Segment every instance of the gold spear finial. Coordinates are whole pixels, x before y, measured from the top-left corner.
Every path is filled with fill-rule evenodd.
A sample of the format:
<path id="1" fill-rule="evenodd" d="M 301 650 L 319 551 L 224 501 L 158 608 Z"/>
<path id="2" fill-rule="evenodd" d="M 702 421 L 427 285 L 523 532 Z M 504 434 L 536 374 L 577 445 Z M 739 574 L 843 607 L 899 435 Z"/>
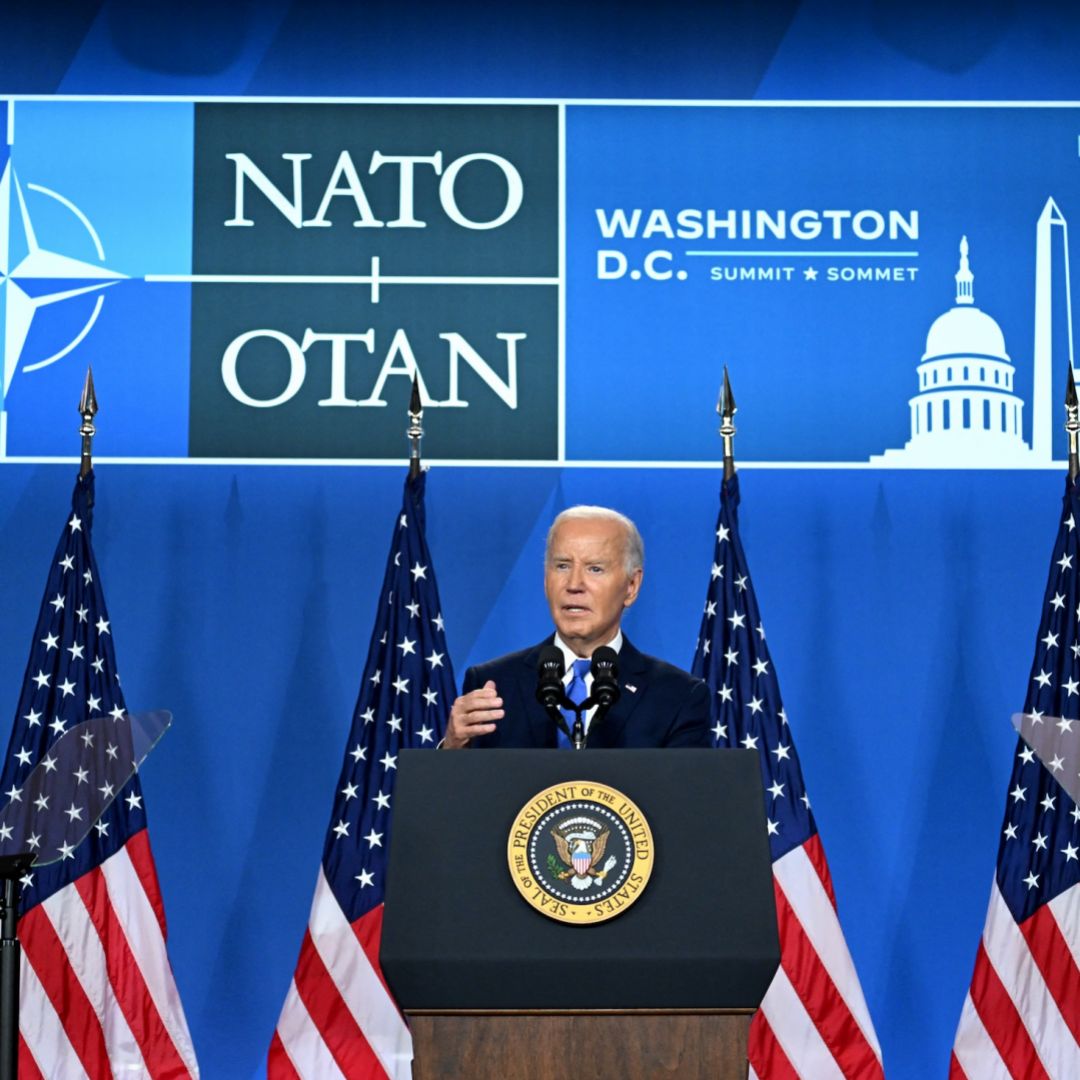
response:
<path id="1" fill-rule="evenodd" d="M 723 440 L 724 480 L 730 479 L 735 474 L 735 466 L 733 452 L 733 441 L 736 431 L 734 424 L 734 415 L 737 410 L 729 379 L 727 366 L 725 364 L 723 383 L 717 405 L 717 411 L 721 418 L 721 423 L 718 431 Z"/>
<path id="2" fill-rule="evenodd" d="M 92 369 L 88 367 L 87 373 L 78 409 L 83 421 L 79 430 L 82 440 L 80 478 L 85 478 L 90 472 L 92 468 L 92 443 L 96 430 L 93 422 L 98 409 L 92 374 Z"/>
<path id="3" fill-rule="evenodd" d="M 410 442 L 409 478 L 414 479 L 420 475 L 421 469 L 421 461 L 420 446 L 423 430 L 421 423 L 423 412 L 419 388 L 418 376 L 414 374 L 411 397 L 408 409 L 409 423 L 406 433 Z"/>

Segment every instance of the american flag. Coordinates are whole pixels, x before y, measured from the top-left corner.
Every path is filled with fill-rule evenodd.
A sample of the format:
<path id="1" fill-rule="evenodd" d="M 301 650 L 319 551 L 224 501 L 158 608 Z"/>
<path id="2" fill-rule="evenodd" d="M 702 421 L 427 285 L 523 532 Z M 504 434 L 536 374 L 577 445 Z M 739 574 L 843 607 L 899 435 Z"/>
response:
<path id="1" fill-rule="evenodd" d="M 883 1076 L 880 1048 L 838 918 L 831 877 L 811 809 L 738 532 L 739 480 L 734 476 L 723 481 L 710 582 L 692 672 L 707 681 L 713 693 L 714 746 L 754 749 L 760 754 L 781 950 L 781 964 L 751 1025 L 749 1045 L 749 1077 L 767 1080 L 796 1077 L 829 1078 L 878 1078 Z"/>
<path id="2" fill-rule="evenodd" d="M 5 798 L 3 820 L 22 814 L 27 846 L 42 860 L 21 881 L 21 916 L 18 929 L 22 950 L 19 1077 L 73 1078 L 130 1075 L 158 1077 L 198 1077 L 196 1058 L 167 955 L 164 911 L 148 837 L 146 813 L 139 777 L 132 775 L 80 843 L 50 849 L 51 822 L 62 796 L 64 814 L 93 816 L 86 790 L 101 784 L 108 788 L 110 772 L 94 766 L 110 722 L 124 724 L 125 704 L 116 667 L 112 630 L 90 541 L 94 483 L 92 472 L 76 482 L 72 507 L 52 561 L 0 782 Z M 55 769 L 64 786 L 30 794 L 28 779 L 40 764 L 49 775 Z M 78 725 L 85 725 L 73 747 L 58 748 L 58 742 Z M 81 745 L 87 756 L 72 769 L 69 750 Z"/>
<path id="3" fill-rule="evenodd" d="M 1080 764 L 1080 581 L 1080 486 L 1068 481 L 1061 520 L 1052 558 L 1019 739 L 1007 796 L 995 876 L 987 916 L 954 1043 L 950 1071 L 951 1078 L 1074 1078 L 1080 1075 L 1080 815 L 1077 775 Z"/>
<path id="4" fill-rule="evenodd" d="M 400 750 L 438 745 L 456 692 L 432 562 L 425 538 L 424 474 L 406 480 L 402 510 L 397 517 L 369 650 L 333 806 L 307 930 L 269 1053 L 268 1074 L 272 1080 L 295 1077 L 320 1080 L 411 1076 L 412 1047 L 410 1033 L 383 979 L 378 959 L 397 760 Z"/>

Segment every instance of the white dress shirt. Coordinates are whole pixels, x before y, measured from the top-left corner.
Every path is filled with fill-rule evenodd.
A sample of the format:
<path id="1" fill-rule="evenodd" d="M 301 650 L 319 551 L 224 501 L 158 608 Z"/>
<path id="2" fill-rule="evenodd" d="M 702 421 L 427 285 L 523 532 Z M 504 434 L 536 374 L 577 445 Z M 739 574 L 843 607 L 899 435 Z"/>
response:
<path id="1" fill-rule="evenodd" d="M 575 660 L 585 659 L 577 655 L 561 638 L 557 631 L 554 638 L 554 643 L 561 651 L 564 659 L 565 673 L 563 681 L 564 690 L 568 690 L 574 674 L 572 666 Z M 619 654 L 623 641 L 623 636 L 619 628 L 614 639 L 607 646 Z M 584 727 L 586 734 L 596 709 L 595 705 L 589 708 L 582 716 Z M 591 670 L 585 675 L 586 696 L 591 694 L 593 678 Z"/>

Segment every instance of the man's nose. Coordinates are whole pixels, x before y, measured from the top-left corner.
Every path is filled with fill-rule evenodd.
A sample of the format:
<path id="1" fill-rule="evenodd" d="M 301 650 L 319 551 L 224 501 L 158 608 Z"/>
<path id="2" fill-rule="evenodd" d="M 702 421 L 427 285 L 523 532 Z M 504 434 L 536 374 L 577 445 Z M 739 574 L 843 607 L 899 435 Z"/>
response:
<path id="1" fill-rule="evenodd" d="M 584 587 L 584 574 L 582 568 L 576 566 L 571 568 L 567 584 L 568 591 L 576 592 L 583 591 Z"/>

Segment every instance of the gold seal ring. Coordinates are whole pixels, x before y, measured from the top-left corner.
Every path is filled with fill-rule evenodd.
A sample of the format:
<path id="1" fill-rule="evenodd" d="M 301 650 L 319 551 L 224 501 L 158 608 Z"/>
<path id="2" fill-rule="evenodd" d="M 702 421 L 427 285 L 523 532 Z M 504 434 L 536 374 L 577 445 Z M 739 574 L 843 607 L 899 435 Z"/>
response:
<path id="1" fill-rule="evenodd" d="M 535 910 L 558 921 L 580 925 L 598 924 L 625 912 L 642 895 L 651 875 L 654 858 L 653 834 L 641 809 L 623 793 L 607 785 L 590 780 L 561 782 L 535 794 L 516 815 L 508 837 L 507 856 L 511 877 L 522 896 Z"/>

